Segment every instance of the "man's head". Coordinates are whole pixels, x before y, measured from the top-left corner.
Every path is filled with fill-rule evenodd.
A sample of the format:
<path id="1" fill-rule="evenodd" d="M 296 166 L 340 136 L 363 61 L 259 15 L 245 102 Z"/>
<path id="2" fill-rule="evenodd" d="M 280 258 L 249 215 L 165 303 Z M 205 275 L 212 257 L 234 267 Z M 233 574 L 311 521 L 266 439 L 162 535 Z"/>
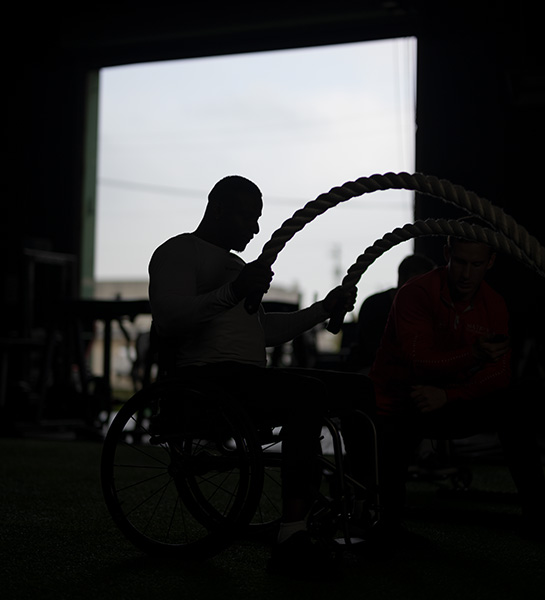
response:
<path id="1" fill-rule="evenodd" d="M 224 178 L 214 185 L 208 196 L 208 203 L 205 215 L 198 231 L 204 238 L 213 243 L 229 250 L 243 251 L 249 242 L 259 231 L 258 221 L 261 216 L 263 203 L 261 191 L 254 183 L 244 177 L 233 175 Z"/>
<path id="2" fill-rule="evenodd" d="M 493 249 L 485 243 L 470 241 L 450 235 L 444 250 L 444 255 L 447 262 L 448 282 L 452 298 L 457 301 L 470 301 L 476 294 L 489 269 L 493 266 L 496 255 Z M 466 223 L 490 227 L 481 220 L 473 218 L 459 219 Z"/>
<path id="3" fill-rule="evenodd" d="M 400 287 L 413 277 L 423 274 L 431 270 L 436 266 L 433 260 L 421 254 L 413 254 L 404 258 L 399 265 L 398 270 L 398 287 Z"/>

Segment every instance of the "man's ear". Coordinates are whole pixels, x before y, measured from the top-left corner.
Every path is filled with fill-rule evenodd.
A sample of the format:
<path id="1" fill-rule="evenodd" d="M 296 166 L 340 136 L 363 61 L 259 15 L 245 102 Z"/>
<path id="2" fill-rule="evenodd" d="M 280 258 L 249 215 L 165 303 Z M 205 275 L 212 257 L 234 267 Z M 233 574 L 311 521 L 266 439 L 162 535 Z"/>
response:
<path id="1" fill-rule="evenodd" d="M 443 255 L 446 263 L 448 263 L 450 259 L 451 253 L 451 249 L 449 245 L 447 244 L 445 244 L 443 248 Z"/>
<path id="2" fill-rule="evenodd" d="M 487 267 L 487 270 L 491 269 L 495 262 L 496 256 L 496 252 L 491 252 L 491 253 Z"/>

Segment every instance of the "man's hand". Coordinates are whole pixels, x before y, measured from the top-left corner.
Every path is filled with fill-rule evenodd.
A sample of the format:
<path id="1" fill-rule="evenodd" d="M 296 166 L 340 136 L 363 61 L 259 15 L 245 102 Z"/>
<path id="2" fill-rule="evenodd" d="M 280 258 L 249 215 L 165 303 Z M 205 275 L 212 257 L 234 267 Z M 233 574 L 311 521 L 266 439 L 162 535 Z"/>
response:
<path id="1" fill-rule="evenodd" d="M 270 267 L 256 260 L 245 265 L 235 280 L 231 284 L 234 293 L 239 301 L 245 298 L 250 294 L 262 295 L 267 292 L 274 274 Z"/>
<path id="2" fill-rule="evenodd" d="M 340 312 L 347 313 L 353 310 L 354 308 L 357 295 L 357 289 L 355 286 L 348 288 L 338 286 L 329 292 L 323 301 L 323 305 L 328 314 L 331 315 L 335 312 L 339 311 Z"/>
<path id="3" fill-rule="evenodd" d="M 486 362 L 496 362 L 506 353 L 507 353 L 510 347 L 510 342 L 508 337 L 503 335 L 495 335 L 487 337 L 482 337 L 476 340 L 473 346 L 473 354 L 478 360 Z"/>
<path id="4" fill-rule="evenodd" d="M 446 405 L 447 401 L 447 397 L 445 392 L 443 389 L 427 385 L 417 385 L 412 387 L 412 391 L 410 396 L 414 401 L 419 411 L 423 413 L 426 413 L 434 411 Z"/>

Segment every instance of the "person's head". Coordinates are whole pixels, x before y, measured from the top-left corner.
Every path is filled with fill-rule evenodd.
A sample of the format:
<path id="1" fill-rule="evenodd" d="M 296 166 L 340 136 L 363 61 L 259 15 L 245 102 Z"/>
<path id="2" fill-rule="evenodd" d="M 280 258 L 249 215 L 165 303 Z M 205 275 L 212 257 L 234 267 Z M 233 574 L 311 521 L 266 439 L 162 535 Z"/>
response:
<path id="1" fill-rule="evenodd" d="M 468 301 L 472 299 L 477 292 L 489 269 L 493 266 L 496 255 L 493 249 L 486 243 L 477 242 L 450 235 L 444 248 L 444 255 L 447 263 L 448 283 L 453 300 Z M 459 220 L 462 222 L 482 226 L 490 227 L 489 224 L 477 218 L 470 217 Z"/>
<path id="2" fill-rule="evenodd" d="M 258 221 L 261 216 L 263 204 L 261 191 L 253 182 L 241 176 L 231 175 L 222 179 L 215 184 L 208 196 L 208 203 L 203 220 L 199 228 L 205 238 L 215 244 L 230 250 L 243 251 L 249 242 L 259 231 Z"/>
<path id="3" fill-rule="evenodd" d="M 421 254 L 413 254 L 404 258 L 399 265 L 398 270 L 398 287 L 400 287 L 413 277 L 423 274 L 431 270 L 436 266 L 433 260 Z"/>

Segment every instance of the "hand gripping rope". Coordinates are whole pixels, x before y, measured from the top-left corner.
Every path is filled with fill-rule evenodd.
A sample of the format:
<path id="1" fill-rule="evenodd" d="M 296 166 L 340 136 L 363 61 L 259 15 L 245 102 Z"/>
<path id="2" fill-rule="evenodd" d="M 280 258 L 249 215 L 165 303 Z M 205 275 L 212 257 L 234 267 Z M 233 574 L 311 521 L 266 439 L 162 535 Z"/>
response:
<path id="1" fill-rule="evenodd" d="M 355 286 L 367 268 L 381 255 L 395 245 L 416 237 L 435 235 L 456 235 L 490 244 L 496 250 L 508 253 L 545 277 L 545 248 L 519 224 L 502 210 L 476 194 L 446 180 L 417 173 L 412 175 L 407 173 L 388 173 L 358 179 L 333 188 L 327 193 L 322 194 L 297 211 L 276 230 L 263 248 L 258 260 L 269 266 L 273 264 L 279 253 L 293 236 L 318 216 L 340 203 L 361 195 L 379 190 L 402 189 L 419 192 L 459 206 L 469 213 L 480 217 L 489 223 L 496 231 L 451 220 L 433 219 L 407 224 L 388 233 L 365 250 L 348 270 L 342 282 L 343 287 Z M 328 328 L 329 332 L 336 333 L 340 330 L 344 317 L 344 313 L 332 316 Z M 256 312 L 261 299 L 262 298 L 247 298 L 246 307 L 249 312 Z"/>

